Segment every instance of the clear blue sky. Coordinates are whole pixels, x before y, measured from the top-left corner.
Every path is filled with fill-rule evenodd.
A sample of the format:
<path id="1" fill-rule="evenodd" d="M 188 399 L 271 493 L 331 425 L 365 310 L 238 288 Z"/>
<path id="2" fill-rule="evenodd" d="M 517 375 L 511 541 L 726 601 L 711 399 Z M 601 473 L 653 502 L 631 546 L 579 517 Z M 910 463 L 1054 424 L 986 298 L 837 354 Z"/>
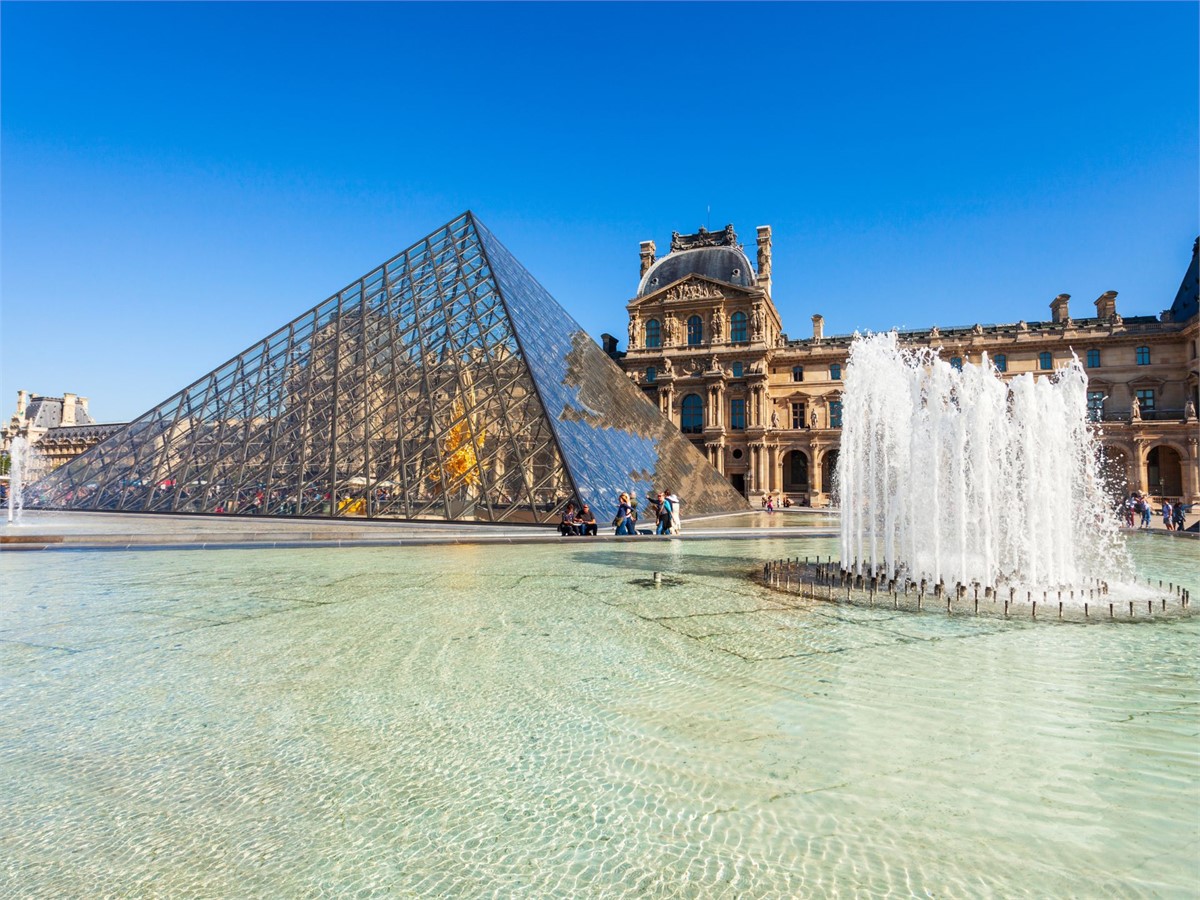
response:
<path id="1" fill-rule="evenodd" d="M 774 294 L 788 332 L 806 337 L 814 311 L 825 314 L 828 332 L 1049 318 L 1048 301 L 1066 291 L 1078 316 L 1105 290 L 1116 289 L 1123 314 L 1156 314 L 1171 304 L 1200 226 L 1197 3 L 803 4 L 90 4 L 4 2 L 0 8 L 0 150 L 2 154 L 0 416 L 12 415 L 16 390 L 84 393 L 100 421 L 123 421 L 138 415 L 466 208 L 471 208 L 592 334 L 625 335 L 625 304 L 637 286 L 639 241 L 731 222 L 749 247 L 760 223 L 775 227 Z"/>

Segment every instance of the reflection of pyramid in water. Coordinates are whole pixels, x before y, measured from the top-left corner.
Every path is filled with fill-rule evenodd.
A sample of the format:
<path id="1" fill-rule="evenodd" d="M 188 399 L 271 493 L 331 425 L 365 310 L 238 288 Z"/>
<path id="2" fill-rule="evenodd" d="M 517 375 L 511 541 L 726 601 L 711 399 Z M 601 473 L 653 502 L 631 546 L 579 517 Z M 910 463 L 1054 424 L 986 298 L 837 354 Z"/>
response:
<path id="1" fill-rule="evenodd" d="M 129 424 L 125 429 L 27 489 L 31 507 L 116 511 L 412 518 L 518 522 L 556 521 L 564 504 L 575 496 L 589 502 L 602 522 L 611 516 L 619 490 L 641 497 L 650 489 L 674 489 L 690 515 L 746 509 L 746 503 L 478 220 L 466 213 Z"/>

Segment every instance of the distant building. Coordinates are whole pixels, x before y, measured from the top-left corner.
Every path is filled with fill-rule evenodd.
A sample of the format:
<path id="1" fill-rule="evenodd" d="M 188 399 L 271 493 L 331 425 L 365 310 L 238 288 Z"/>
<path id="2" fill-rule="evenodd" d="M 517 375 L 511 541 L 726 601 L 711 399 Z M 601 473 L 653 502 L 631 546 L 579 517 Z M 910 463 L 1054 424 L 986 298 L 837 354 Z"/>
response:
<path id="1" fill-rule="evenodd" d="M 66 392 L 60 397 L 43 396 L 22 391 L 17 391 L 17 409 L 8 424 L 0 428 L 0 450 L 8 454 L 13 438 L 22 437 L 43 457 L 45 471 L 49 471 L 72 459 L 123 428 L 124 424 L 98 424 L 90 417 L 87 398 Z"/>
<path id="2" fill-rule="evenodd" d="M 852 335 L 825 336 L 822 315 L 813 315 L 811 338 L 789 339 L 772 298 L 772 228 L 761 225 L 756 234 L 756 266 L 752 264 L 730 225 L 721 231 L 672 236 L 670 252 L 658 259 L 653 240 L 641 243 L 641 277 L 635 297 L 628 304 L 628 352 L 617 353 L 615 340 L 605 335 L 606 349 L 736 489 L 747 496 L 786 495 L 797 504 L 828 505 L 840 442 L 842 378 Z M 1060 293 L 1050 304 L 1051 320 L 909 331 L 900 334 L 906 346 L 937 348 L 951 363 L 980 362 L 984 352 L 1006 378 L 1026 372 L 1049 375 L 1076 353 L 1088 370 L 1090 410 L 1117 487 L 1200 502 L 1197 443 L 1198 369 L 1197 246 L 1174 303 L 1159 315 L 1121 316 L 1112 290 L 1096 298 L 1094 314 L 1076 318 L 1070 314 L 1070 295 Z"/>

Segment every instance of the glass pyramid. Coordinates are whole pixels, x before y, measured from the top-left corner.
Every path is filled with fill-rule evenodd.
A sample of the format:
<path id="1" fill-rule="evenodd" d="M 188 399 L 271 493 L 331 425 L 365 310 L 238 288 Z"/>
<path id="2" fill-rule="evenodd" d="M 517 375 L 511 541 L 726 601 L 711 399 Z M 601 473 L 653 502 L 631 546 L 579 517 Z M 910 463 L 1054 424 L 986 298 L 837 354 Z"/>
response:
<path id="1" fill-rule="evenodd" d="M 241 515 L 357 517 L 527 523 L 555 522 L 568 500 L 588 502 L 602 523 L 612 515 L 622 489 L 641 499 L 649 490 L 675 490 L 688 516 L 747 509 L 746 503 L 483 225 L 468 211 L 130 423 L 126 428 L 26 489 L 30 508 Z"/>

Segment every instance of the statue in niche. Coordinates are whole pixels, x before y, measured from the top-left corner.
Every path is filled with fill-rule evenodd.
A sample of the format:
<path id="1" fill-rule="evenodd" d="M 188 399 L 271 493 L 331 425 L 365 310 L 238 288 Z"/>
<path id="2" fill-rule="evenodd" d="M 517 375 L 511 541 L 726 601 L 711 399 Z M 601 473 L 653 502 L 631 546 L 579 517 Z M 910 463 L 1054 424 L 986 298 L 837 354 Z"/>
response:
<path id="1" fill-rule="evenodd" d="M 714 355 L 711 357 L 709 371 L 720 371 L 721 369 L 720 363 L 718 357 Z"/>
<path id="2" fill-rule="evenodd" d="M 818 418 L 816 409 L 812 409 L 810 417 L 810 427 L 814 430 L 817 426 L 817 420 Z"/>
<path id="3" fill-rule="evenodd" d="M 1140 421 L 1141 419 L 1140 403 L 1135 394 L 1131 404 L 1131 421 Z"/>
<path id="4" fill-rule="evenodd" d="M 637 337 L 639 323 L 636 317 L 631 317 L 629 324 L 628 335 L 628 349 L 636 349 Z"/>
<path id="5" fill-rule="evenodd" d="M 763 320 L 763 315 L 760 306 L 755 305 L 752 312 L 751 322 L 753 337 L 754 340 L 761 340 L 762 336 Z"/>
<path id="6" fill-rule="evenodd" d="M 676 329 L 676 322 L 673 316 L 667 316 L 664 322 L 665 342 L 667 346 L 673 346 L 675 342 L 677 332 Z"/>
<path id="7" fill-rule="evenodd" d="M 779 426 L 779 418 L 777 409 L 772 409 L 770 420 L 772 429 L 777 429 Z"/>
<path id="8" fill-rule="evenodd" d="M 665 357 L 663 364 L 663 374 L 669 376 L 673 374 L 672 362 L 670 357 Z"/>
<path id="9" fill-rule="evenodd" d="M 712 342 L 717 342 L 721 340 L 722 336 L 723 325 L 722 316 L 719 310 L 715 310 L 710 319 L 710 331 Z"/>
<path id="10" fill-rule="evenodd" d="M 1188 398 L 1185 404 L 1184 413 L 1184 417 L 1186 421 L 1190 421 L 1196 419 L 1196 411 L 1195 406 L 1191 398 Z"/>

